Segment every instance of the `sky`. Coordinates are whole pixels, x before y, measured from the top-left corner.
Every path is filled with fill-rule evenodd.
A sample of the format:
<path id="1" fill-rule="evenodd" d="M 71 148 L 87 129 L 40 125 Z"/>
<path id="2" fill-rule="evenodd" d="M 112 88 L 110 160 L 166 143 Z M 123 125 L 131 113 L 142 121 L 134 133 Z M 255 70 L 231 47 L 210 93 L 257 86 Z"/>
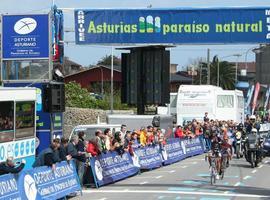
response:
<path id="1" fill-rule="evenodd" d="M 237 7 L 241 6 L 262 7 L 270 7 L 270 0 L 213 0 L 135 0 L 0 0 L 0 14 L 23 14 L 48 12 L 54 3 L 59 8 L 63 8 L 64 12 L 64 25 L 65 29 L 70 30 L 70 29 L 74 30 L 74 16 L 73 9 L 83 8 L 87 9 L 96 8 L 146 8 L 150 5 L 154 8 L 183 8 L 192 7 L 196 8 L 205 7 Z M 243 55 L 238 58 L 238 62 L 245 62 L 245 53 L 248 51 L 247 61 L 255 61 L 254 52 L 247 50 L 253 47 L 258 47 L 258 44 L 250 44 L 248 45 L 180 45 L 174 48 L 171 48 L 171 62 L 179 65 L 178 69 L 182 69 L 182 66 L 186 66 L 198 58 L 206 58 L 208 47 L 210 50 L 210 54 L 211 58 L 216 55 L 229 61 L 236 61 L 238 57 L 230 55 L 237 54 Z M 87 66 L 91 64 L 96 64 L 103 56 L 111 54 L 111 46 L 89 46 L 91 45 L 83 46 L 77 45 L 74 43 L 75 39 L 75 33 L 65 33 L 65 56 L 69 57 L 72 60 L 84 66 Z M 113 53 L 120 58 L 121 50 L 114 50 Z"/>

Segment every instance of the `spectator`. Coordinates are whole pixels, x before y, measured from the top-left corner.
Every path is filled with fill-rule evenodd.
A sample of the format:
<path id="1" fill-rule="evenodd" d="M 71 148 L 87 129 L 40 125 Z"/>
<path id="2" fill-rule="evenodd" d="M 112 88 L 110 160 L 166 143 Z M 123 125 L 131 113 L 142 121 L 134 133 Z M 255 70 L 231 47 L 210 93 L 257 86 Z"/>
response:
<path id="1" fill-rule="evenodd" d="M 71 158 L 71 156 L 69 155 L 67 155 L 67 151 L 68 139 L 63 137 L 61 139 L 61 143 L 58 151 L 59 153 L 59 160 L 61 161 L 70 160 Z"/>
<path id="2" fill-rule="evenodd" d="M 120 135 L 121 141 L 121 145 L 124 145 L 125 139 L 125 137 L 127 129 L 126 125 L 122 124 L 121 126 Z"/>
<path id="3" fill-rule="evenodd" d="M 89 140 L 88 143 L 86 150 L 87 153 L 90 153 L 91 156 L 95 157 L 101 153 L 98 148 L 96 141 L 93 139 L 91 140 Z"/>
<path id="4" fill-rule="evenodd" d="M 11 173 L 16 174 L 14 173 L 18 173 L 24 168 L 25 164 L 25 160 L 23 159 L 20 165 L 16 167 L 13 160 L 13 157 L 8 157 L 6 161 L 7 162 L 0 163 L 0 176 L 6 174 Z"/>
<path id="5" fill-rule="evenodd" d="M 77 146 L 79 142 L 79 137 L 77 135 L 73 135 L 70 142 L 67 147 L 67 154 L 72 156 L 76 161 L 76 167 L 77 171 L 81 184 L 82 186 L 83 184 L 84 166 L 85 160 L 86 162 L 85 156 L 83 152 L 78 152 Z"/>
<path id="6" fill-rule="evenodd" d="M 42 151 L 41 152 L 36 159 L 33 165 L 33 167 L 46 166 L 48 166 L 53 168 L 53 170 L 55 169 L 55 165 L 58 161 L 59 163 L 59 154 L 58 150 L 60 146 L 60 140 L 59 138 L 55 138 L 52 142 L 49 148 L 45 149 Z"/>
<path id="7" fill-rule="evenodd" d="M 106 152 L 106 146 L 104 141 L 104 137 L 102 132 L 101 130 L 97 130 L 95 133 L 95 138 L 97 146 L 100 152 Z"/>
<path id="8" fill-rule="evenodd" d="M 133 131 L 135 132 L 132 132 L 131 137 L 132 145 L 135 149 L 136 148 L 140 146 L 138 139 L 138 135 L 137 132 Z"/>
<path id="9" fill-rule="evenodd" d="M 147 136 L 145 128 L 141 128 L 140 133 L 140 143 L 142 146 L 146 146 L 147 142 Z"/>
<path id="10" fill-rule="evenodd" d="M 110 128 L 108 128 L 104 130 L 104 140 L 105 146 L 107 151 L 111 151 L 112 150 L 112 146 L 113 136 L 112 132 Z"/>
<path id="11" fill-rule="evenodd" d="M 204 122 L 209 122 L 208 112 L 205 112 L 205 115 L 203 119 Z"/>
<path id="12" fill-rule="evenodd" d="M 178 125 L 175 131 L 175 138 L 180 138 L 181 139 L 185 138 L 185 136 L 182 128 L 179 124 L 179 127 Z"/>

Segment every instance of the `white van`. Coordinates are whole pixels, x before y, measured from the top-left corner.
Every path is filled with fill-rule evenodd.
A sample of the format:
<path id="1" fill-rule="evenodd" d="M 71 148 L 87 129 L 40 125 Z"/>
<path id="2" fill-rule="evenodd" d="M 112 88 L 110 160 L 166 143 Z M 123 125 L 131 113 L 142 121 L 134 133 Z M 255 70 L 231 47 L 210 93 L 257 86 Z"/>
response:
<path id="1" fill-rule="evenodd" d="M 85 139 L 88 140 L 93 139 L 95 138 L 95 134 L 96 130 L 100 130 L 103 131 L 108 128 L 110 128 L 112 132 L 113 133 L 114 133 L 121 130 L 121 125 L 119 124 L 104 124 L 100 123 L 102 124 L 97 124 L 81 125 L 75 126 L 72 131 L 69 137 L 69 141 L 70 141 L 73 135 L 78 135 L 78 133 L 82 131 L 84 132 L 86 137 Z"/>
<path id="2" fill-rule="evenodd" d="M 186 121 L 192 121 L 192 119 L 196 119 L 202 122 L 205 112 L 208 112 L 208 116 L 210 119 L 227 120 L 233 120 L 239 123 L 244 121 L 244 105 L 243 92 L 238 90 L 223 90 L 222 88 L 210 85 L 181 85 L 178 92 L 177 99 L 177 124 L 182 124 Z"/>

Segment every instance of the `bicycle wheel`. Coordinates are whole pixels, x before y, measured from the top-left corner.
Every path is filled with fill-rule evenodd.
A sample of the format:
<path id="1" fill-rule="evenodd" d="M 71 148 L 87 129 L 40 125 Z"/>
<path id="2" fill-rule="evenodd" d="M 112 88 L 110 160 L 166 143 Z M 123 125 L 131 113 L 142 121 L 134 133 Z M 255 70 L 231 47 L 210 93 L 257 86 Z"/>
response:
<path id="1" fill-rule="evenodd" d="M 225 178 L 224 177 L 224 175 L 227 163 L 227 157 L 226 155 L 223 159 L 222 165 L 221 168 L 221 179 Z"/>

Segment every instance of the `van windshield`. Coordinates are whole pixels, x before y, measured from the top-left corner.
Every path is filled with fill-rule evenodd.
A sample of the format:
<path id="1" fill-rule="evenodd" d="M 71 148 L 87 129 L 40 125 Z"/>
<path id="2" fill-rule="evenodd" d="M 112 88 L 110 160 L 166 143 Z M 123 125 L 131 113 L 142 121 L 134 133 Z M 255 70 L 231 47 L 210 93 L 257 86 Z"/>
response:
<path id="1" fill-rule="evenodd" d="M 81 131 L 85 133 L 86 138 L 84 139 L 89 140 L 90 140 L 95 138 L 95 134 L 96 130 L 102 130 L 100 131 L 105 132 L 103 131 L 109 127 L 91 127 L 89 128 L 78 128 L 74 129 L 73 133 L 71 134 L 73 135 L 77 135 L 80 131 L 81 133 Z M 111 128 L 113 134 L 116 131 L 115 128 Z"/>

